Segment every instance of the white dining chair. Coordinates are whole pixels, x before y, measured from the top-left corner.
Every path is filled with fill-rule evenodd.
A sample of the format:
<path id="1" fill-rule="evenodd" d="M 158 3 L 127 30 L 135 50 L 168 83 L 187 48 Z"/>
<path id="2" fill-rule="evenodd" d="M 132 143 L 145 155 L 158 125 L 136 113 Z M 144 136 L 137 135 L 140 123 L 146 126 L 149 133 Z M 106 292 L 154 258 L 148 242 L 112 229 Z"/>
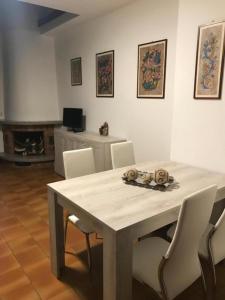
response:
<path id="1" fill-rule="evenodd" d="M 63 152 L 63 158 L 65 175 L 65 179 L 69 179 L 90 174 L 95 173 L 95 164 L 93 152 L 93 148 L 86 148 L 82 149 L 67 151 Z M 86 240 L 87 251 L 88 257 L 88 262 L 89 270 L 91 270 L 92 262 L 90 242 L 90 234 L 94 231 L 87 226 L 83 224 L 77 216 L 73 214 L 68 214 L 66 218 L 65 229 L 65 241 L 66 243 L 67 230 L 68 226 L 68 222 L 70 222 L 84 233 Z"/>
<path id="2" fill-rule="evenodd" d="M 111 144 L 111 153 L 112 165 L 113 169 L 133 165 L 135 164 L 135 160 L 133 144 L 131 141 L 128 141 L 124 142 Z"/>
<path id="3" fill-rule="evenodd" d="M 199 247 L 199 256 L 206 283 L 206 286 L 208 290 L 208 294 L 210 294 L 212 298 L 215 294 L 216 286 L 216 274 L 215 265 L 225 259 L 225 210 L 224 210 L 215 224 L 209 223 L 206 230 L 203 235 Z M 167 233 L 168 239 L 172 240 L 176 227 L 176 222 L 169 229 Z"/>
<path id="4" fill-rule="evenodd" d="M 176 229 L 171 243 L 159 237 L 151 237 L 135 244 L 134 248 L 133 263 L 133 274 L 136 279 L 152 287 L 163 300 L 172 300 L 179 294 L 192 284 L 197 278 L 201 276 L 201 268 L 198 256 L 198 251 L 200 239 L 208 224 L 215 198 L 217 188 L 213 185 L 192 194 L 184 200 L 180 210 Z"/>
<path id="5" fill-rule="evenodd" d="M 201 263 L 203 271 L 205 274 L 206 283 L 208 288 L 208 293 L 212 293 L 211 294 L 213 298 L 216 290 L 216 274 L 215 265 L 224 260 L 225 258 L 225 208 L 215 225 L 211 223 L 209 224 L 207 229 L 202 239 L 199 249 L 199 256 Z"/>

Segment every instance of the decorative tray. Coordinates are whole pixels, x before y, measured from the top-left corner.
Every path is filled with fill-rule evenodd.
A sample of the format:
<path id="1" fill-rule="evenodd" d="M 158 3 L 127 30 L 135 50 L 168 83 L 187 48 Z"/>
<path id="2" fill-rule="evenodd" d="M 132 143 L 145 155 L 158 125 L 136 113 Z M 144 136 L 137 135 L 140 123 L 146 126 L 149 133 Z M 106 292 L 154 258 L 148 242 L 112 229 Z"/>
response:
<path id="1" fill-rule="evenodd" d="M 123 174 L 122 179 L 126 184 L 142 187 L 156 190 L 160 190 L 162 191 L 167 189 L 171 189 L 169 187 L 173 188 L 177 187 L 177 183 L 175 182 L 174 177 L 169 175 L 169 174 L 166 170 L 162 169 L 155 170 L 155 172 L 153 173 L 142 171 L 135 169 L 131 169 L 129 170 Z"/>

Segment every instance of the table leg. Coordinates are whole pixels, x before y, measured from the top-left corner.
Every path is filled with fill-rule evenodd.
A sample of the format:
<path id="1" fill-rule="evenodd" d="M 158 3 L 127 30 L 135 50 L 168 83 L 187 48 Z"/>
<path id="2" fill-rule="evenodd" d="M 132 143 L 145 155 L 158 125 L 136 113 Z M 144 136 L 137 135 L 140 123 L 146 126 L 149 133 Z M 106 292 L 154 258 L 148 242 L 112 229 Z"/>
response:
<path id="1" fill-rule="evenodd" d="M 64 232 L 63 211 L 63 207 L 58 204 L 57 201 L 57 196 L 54 192 L 50 191 L 48 193 L 49 221 L 50 239 L 50 253 L 51 265 L 51 269 L 54 275 L 58 278 L 60 277 L 62 268 L 65 266 L 64 247 L 65 247 L 64 242 Z"/>
<path id="2" fill-rule="evenodd" d="M 103 233 L 104 234 L 103 245 L 103 300 L 131 300 L 132 298 L 132 240 L 130 237 L 129 232 L 116 232 L 107 228 Z"/>

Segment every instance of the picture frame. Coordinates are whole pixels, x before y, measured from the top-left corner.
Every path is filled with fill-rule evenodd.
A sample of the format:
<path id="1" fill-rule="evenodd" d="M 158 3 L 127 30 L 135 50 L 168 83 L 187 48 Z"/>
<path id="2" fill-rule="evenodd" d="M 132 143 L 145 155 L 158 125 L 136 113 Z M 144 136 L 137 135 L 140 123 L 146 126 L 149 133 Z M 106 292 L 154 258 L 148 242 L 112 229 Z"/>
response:
<path id="1" fill-rule="evenodd" d="M 225 22 L 218 22 L 199 26 L 198 31 L 197 47 L 196 58 L 195 73 L 194 90 L 194 99 L 206 99 L 210 100 L 217 99 L 221 99 L 222 87 L 223 72 L 224 58 L 224 51 L 225 43 L 224 45 Z"/>
<path id="2" fill-rule="evenodd" d="M 155 41 L 138 45 L 138 57 L 137 80 L 137 98 L 154 98 L 159 99 L 165 98 L 165 92 L 166 72 L 167 50 L 167 39 L 163 39 L 161 40 Z"/>
<path id="3" fill-rule="evenodd" d="M 79 57 L 71 59 L 71 85 L 73 86 L 82 85 L 82 61 L 81 57 Z"/>
<path id="4" fill-rule="evenodd" d="M 98 53 L 96 55 L 96 97 L 114 97 L 114 49 L 109 51 Z"/>

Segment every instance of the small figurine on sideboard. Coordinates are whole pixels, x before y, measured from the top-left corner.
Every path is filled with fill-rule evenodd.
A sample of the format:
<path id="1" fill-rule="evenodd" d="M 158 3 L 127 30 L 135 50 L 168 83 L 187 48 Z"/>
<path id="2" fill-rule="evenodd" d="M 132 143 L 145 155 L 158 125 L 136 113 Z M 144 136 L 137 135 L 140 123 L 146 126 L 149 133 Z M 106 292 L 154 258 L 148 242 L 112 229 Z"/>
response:
<path id="1" fill-rule="evenodd" d="M 100 135 L 107 136 L 108 136 L 109 132 L 109 127 L 107 122 L 103 122 L 105 123 L 99 128 L 99 131 Z"/>

